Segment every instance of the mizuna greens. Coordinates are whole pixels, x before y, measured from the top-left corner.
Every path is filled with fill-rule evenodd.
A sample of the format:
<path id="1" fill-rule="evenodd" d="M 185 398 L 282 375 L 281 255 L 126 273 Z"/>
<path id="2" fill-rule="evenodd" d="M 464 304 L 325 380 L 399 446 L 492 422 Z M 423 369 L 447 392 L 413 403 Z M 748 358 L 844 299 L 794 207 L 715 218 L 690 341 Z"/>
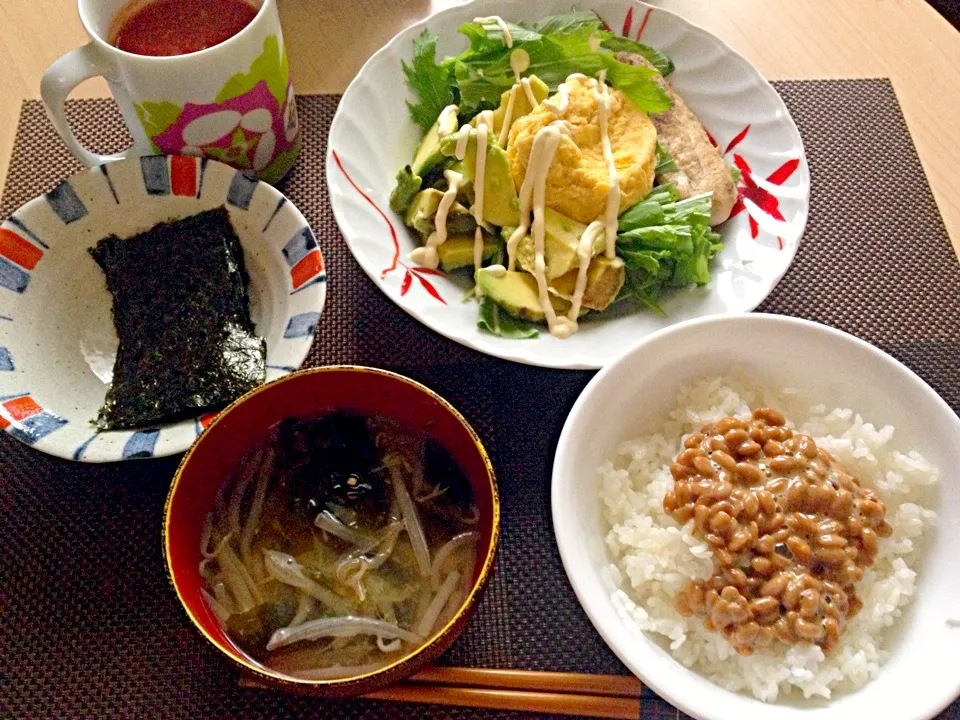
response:
<path id="1" fill-rule="evenodd" d="M 667 289 L 707 285 L 710 280 L 709 262 L 723 247 L 719 234 L 710 228 L 711 199 L 708 193 L 680 201 L 672 185 L 659 186 L 642 202 L 629 209 L 620 217 L 617 240 L 617 253 L 626 263 L 626 281 L 618 299 L 634 298 L 659 312 L 663 312 L 656 299 Z"/>

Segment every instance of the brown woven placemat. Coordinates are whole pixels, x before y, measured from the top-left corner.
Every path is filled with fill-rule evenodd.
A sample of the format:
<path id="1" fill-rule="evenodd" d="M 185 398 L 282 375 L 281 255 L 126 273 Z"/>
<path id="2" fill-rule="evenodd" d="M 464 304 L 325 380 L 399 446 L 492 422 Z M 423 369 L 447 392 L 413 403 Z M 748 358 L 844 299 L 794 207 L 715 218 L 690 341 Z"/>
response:
<path id="1" fill-rule="evenodd" d="M 398 705 L 327 701 L 238 690 L 232 668 L 192 629 L 165 579 L 160 540 L 163 501 L 177 458 L 102 467 L 84 466 L 48 457 L 0 435 L 0 718 L 306 718 L 311 717 L 392 718 L 411 711 Z M 359 363 L 394 369 L 427 383 L 459 407 L 484 439 L 498 470 L 504 509 L 501 548 L 489 589 L 470 627 L 445 658 L 449 664 L 610 673 L 626 672 L 589 625 L 566 581 L 553 540 L 549 508 L 549 473 L 555 441 L 570 405 L 592 374 L 538 369 L 506 363 L 468 350 L 422 327 L 381 294 L 353 261 L 333 221 L 323 179 L 326 135 L 338 98 L 308 95 L 298 100 L 304 132 L 303 157 L 282 188 L 311 221 L 326 257 L 330 280 L 327 304 L 308 363 Z M 952 250 L 890 84 L 884 80 L 784 82 L 777 85 L 805 139 L 814 188 L 809 226 L 793 267 L 762 309 L 816 319 L 855 333 L 896 355 L 924 377 L 957 410 L 960 404 L 960 266 Z M 5 215 L 80 167 L 55 135 L 37 101 L 24 105 L 1 209 Z M 77 101 L 68 108 L 79 134 L 103 152 L 124 146 L 122 126 L 109 101 Z M 681 714 L 646 690 L 643 718 L 673 718 Z M 430 708 L 430 716 L 521 718 L 521 714 Z M 941 717 L 960 720 L 960 703 Z"/>

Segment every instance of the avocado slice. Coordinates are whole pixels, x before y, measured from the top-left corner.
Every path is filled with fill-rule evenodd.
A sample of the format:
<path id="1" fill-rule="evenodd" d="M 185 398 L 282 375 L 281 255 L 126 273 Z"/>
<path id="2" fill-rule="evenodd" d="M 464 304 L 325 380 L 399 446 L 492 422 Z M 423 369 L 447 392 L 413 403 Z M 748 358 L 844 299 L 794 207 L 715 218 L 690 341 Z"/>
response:
<path id="1" fill-rule="evenodd" d="M 515 226 L 519 224 L 519 203 L 506 152 L 495 144 L 494 133 L 488 133 L 484 179 L 484 196 L 483 221 L 498 226 L 511 225 Z M 477 136 L 476 130 L 471 130 L 465 156 L 462 161 L 464 178 L 475 181 Z M 440 143 L 442 152 L 448 156 L 454 156 L 458 139 L 455 134 L 442 139 Z"/>
<path id="2" fill-rule="evenodd" d="M 417 193 L 406 212 L 404 221 L 407 226 L 416 228 L 419 222 L 423 219 L 432 219 L 435 215 L 443 195 L 442 191 L 430 188 Z"/>
<path id="3" fill-rule="evenodd" d="M 431 171 L 435 166 L 444 161 L 446 156 L 440 150 L 441 138 L 456 132 L 458 128 L 458 121 L 456 113 L 450 113 L 442 112 L 435 123 L 425 134 L 418 147 L 413 161 L 410 166 L 413 174 L 423 177 Z"/>
<path id="4" fill-rule="evenodd" d="M 582 301 L 582 307 L 598 311 L 604 310 L 615 300 L 625 281 L 625 264 L 619 256 L 612 259 L 600 255 L 592 260 L 587 271 L 587 282 Z M 574 292 L 579 269 L 577 268 L 553 280 L 550 285 L 550 292 L 569 301 Z"/>
<path id="5" fill-rule="evenodd" d="M 545 236 L 544 241 L 544 256 L 546 264 L 546 274 L 548 279 L 558 278 L 579 267 L 579 258 L 577 252 L 580 239 L 587 226 L 563 215 L 549 208 L 545 208 L 544 215 Z M 534 272 L 535 247 L 532 236 L 529 234 L 521 239 L 517 247 L 517 263 L 525 270 L 530 273 Z M 605 248 L 605 237 L 599 234 L 593 245 L 592 254 L 596 255 Z M 509 238 L 515 228 L 503 228 L 503 238 Z"/>
<path id="6" fill-rule="evenodd" d="M 474 262 L 474 235 L 449 235 L 447 240 L 437 247 L 440 265 L 445 272 L 466 267 L 472 267 Z M 489 260 L 496 254 L 499 244 L 484 234 L 482 259 Z"/>
<path id="7" fill-rule="evenodd" d="M 526 93 L 523 89 L 519 87 L 515 98 L 510 120 L 510 127 L 518 119 L 532 112 L 535 106 L 531 106 Z M 512 89 L 502 92 L 500 106 L 493 112 L 494 134 L 498 139 L 501 133 Z M 549 95 L 549 87 L 535 75 L 530 75 L 529 80 L 532 93 L 539 106 Z M 475 116 L 470 123 L 473 127 L 477 126 L 479 116 Z M 507 147 L 505 142 L 503 147 Z"/>
<path id="8" fill-rule="evenodd" d="M 521 319 L 543 323 L 545 317 L 539 301 L 539 296 L 536 278 L 528 273 L 519 271 L 506 271 L 500 274 L 490 272 L 487 267 L 476 270 L 475 279 L 478 289 L 486 296 L 509 314 Z M 560 297 L 552 296 L 551 303 L 558 314 L 566 313 L 570 308 L 570 302 Z"/>
<path id="9" fill-rule="evenodd" d="M 406 225 L 413 228 L 426 240 L 436 228 L 435 217 L 444 192 L 433 188 L 429 188 L 418 192 L 406 213 L 404 221 Z M 465 206 L 455 201 L 448 211 L 447 220 L 447 230 L 449 235 L 462 234 L 470 234 L 472 239 L 472 234 L 476 226 L 476 221 Z"/>
<path id="10" fill-rule="evenodd" d="M 391 209 L 398 214 L 405 213 L 409 208 L 416 195 L 420 190 L 422 185 L 422 178 L 412 172 L 411 166 L 408 165 L 400 169 L 396 177 L 396 185 L 390 196 L 389 203 Z"/>
<path id="11" fill-rule="evenodd" d="M 440 152 L 440 139 L 446 135 L 457 131 L 458 121 L 455 113 L 441 113 L 437 120 L 421 140 L 412 163 L 401 168 L 396 177 L 396 185 L 390 196 L 389 202 L 391 209 L 399 214 L 407 212 L 416 194 L 423 186 L 426 177 L 428 186 L 438 173 L 442 172 L 442 166 L 448 158 Z"/>

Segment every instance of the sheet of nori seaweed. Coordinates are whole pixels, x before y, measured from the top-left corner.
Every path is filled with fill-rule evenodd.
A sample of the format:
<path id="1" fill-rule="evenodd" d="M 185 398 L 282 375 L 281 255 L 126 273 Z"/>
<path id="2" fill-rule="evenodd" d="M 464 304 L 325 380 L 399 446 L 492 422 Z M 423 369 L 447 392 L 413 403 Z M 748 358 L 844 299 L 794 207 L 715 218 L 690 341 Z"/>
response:
<path id="1" fill-rule="evenodd" d="M 243 251 L 224 207 L 173 222 L 160 224 L 127 240 L 113 236 L 103 239 L 89 251 L 102 269 L 113 298 L 113 317 L 119 341 L 112 383 L 95 424 L 101 430 L 138 427 L 190 417 L 203 411 L 222 407 L 265 381 L 266 342 L 256 335 L 250 316 Z"/>

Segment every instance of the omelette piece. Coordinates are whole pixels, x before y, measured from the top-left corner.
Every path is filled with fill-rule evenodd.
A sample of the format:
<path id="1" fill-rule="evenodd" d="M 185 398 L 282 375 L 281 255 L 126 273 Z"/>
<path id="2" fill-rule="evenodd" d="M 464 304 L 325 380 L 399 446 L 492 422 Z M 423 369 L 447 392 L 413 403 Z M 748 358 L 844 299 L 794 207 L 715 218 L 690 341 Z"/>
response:
<path id="1" fill-rule="evenodd" d="M 706 192 L 712 192 L 711 225 L 717 225 L 727 219 L 737 199 L 737 188 L 719 149 L 711 143 L 704 127 L 690 108 L 663 77 L 658 74 L 653 78 L 666 91 L 673 103 L 668 111 L 652 116 L 660 144 L 669 152 L 676 166 L 676 170 L 664 173 L 659 178 L 662 183 L 668 183 L 674 186 L 682 199 Z M 617 54 L 617 59 L 625 63 L 654 68 L 646 59 L 635 53 L 622 52 Z"/>
<path id="2" fill-rule="evenodd" d="M 568 98 L 566 106 L 558 114 L 559 96 L 555 96 L 550 103 L 543 103 L 532 112 L 516 121 L 510 131 L 508 157 L 516 188 L 522 186 L 535 136 L 543 128 L 558 120 L 563 120 L 569 125 L 570 135 L 561 139 L 547 177 L 546 190 L 546 205 L 560 213 L 586 225 L 604 214 L 611 183 L 602 148 L 595 80 L 580 76 L 572 76 L 567 80 Z M 648 196 L 653 184 L 656 159 L 656 130 L 649 116 L 638 108 L 619 90 L 609 88 L 610 110 L 608 130 L 621 192 L 619 213 Z"/>

